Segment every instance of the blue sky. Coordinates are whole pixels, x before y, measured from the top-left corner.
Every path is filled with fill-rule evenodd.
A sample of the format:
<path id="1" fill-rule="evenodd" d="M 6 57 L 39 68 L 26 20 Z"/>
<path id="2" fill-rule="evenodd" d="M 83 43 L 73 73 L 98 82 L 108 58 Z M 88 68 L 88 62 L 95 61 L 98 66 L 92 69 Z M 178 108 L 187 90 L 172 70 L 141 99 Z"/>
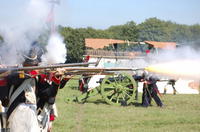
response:
<path id="1" fill-rule="evenodd" d="M 55 12 L 56 14 L 56 24 L 59 25 L 68 26 L 76 28 L 81 27 L 91 27 L 99 29 L 105 29 L 113 25 L 117 25 L 124 24 L 129 21 L 134 21 L 138 24 L 142 22 L 151 17 L 156 17 L 163 20 L 169 20 L 181 24 L 186 24 L 190 25 L 195 24 L 200 24 L 200 0 L 61 0 L 60 5 L 56 6 Z M 19 16 L 24 12 L 25 6 L 29 0 L 4 0 L 0 2 L 0 25 L 12 23 L 19 21 Z"/>

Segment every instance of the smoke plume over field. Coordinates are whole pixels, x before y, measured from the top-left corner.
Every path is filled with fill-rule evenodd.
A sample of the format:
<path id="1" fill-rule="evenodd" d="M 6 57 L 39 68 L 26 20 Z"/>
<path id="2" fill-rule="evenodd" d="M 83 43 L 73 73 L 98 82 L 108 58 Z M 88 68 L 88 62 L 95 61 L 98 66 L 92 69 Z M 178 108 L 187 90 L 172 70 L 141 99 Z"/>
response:
<path id="1" fill-rule="evenodd" d="M 66 54 L 66 50 L 65 45 L 64 45 L 62 40 L 63 40 L 61 36 L 58 34 L 52 34 L 52 35 L 49 40 L 47 47 L 46 45 L 47 53 L 42 56 L 42 60 L 47 63 L 49 64 L 50 62 L 50 64 L 53 63 L 59 63 L 64 62 Z M 58 52 L 55 52 L 56 51 Z"/>
<path id="2" fill-rule="evenodd" d="M 200 56 L 197 50 L 194 49 L 188 46 L 186 47 L 182 47 L 172 50 L 165 50 L 161 52 L 158 54 L 151 55 L 145 62 L 144 59 L 141 66 L 144 65 L 148 71 L 161 75 L 168 76 L 173 78 L 177 78 L 192 79 L 199 80 L 200 78 Z M 140 62 L 137 63 L 141 64 Z"/>
<path id="3" fill-rule="evenodd" d="M 2 44 L 0 46 L 0 59 L 1 63 L 8 65 L 11 65 L 20 64 L 24 61 L 23 54 L 27 54 L 31 47 L 31 44 L 36 40 L 38 40 L 38 37 L 42 34 L 49 29 L 47 21 L 47 16 L 48 16 L 51 9 L 51 3 L 49 3 L 49 0 L 29 0 L 28 2 L 24 3 L 23 8 L 24 9 L 23 14 L 20 14 L 17 20 L 12 20 L 16 23 L 12 25 L 7 25 L 3 27 L 0 24 L 0 34 L 3 38 L 4 40 Z M 63 39 L 57 34 L 59 33 L 54 32 L 54 34 L 49 35 L 48 42 L 46 49 L 47 52 L 45 56 L 42 57 L 46 62 L 51 63 L 63 63 L 65 60 L 66 51 L 65 46 L 63 42 Z"/>

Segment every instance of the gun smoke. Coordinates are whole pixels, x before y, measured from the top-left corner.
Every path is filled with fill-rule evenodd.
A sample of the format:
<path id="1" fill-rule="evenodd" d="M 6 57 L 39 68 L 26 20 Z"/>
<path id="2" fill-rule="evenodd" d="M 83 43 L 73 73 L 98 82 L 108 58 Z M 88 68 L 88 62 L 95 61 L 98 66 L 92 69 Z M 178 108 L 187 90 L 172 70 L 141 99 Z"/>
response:
<path id="1" fill-rule="evenodd" d="M 182 47 L 172 50 L 164 50 L 161 52 L 157 54 L 152 55 L 149 59 L 146 64 L 147 66 L 146 70 L 155 73 L 159 75 L 165 76 L 173 78 L 177 78 L 190 79 L 199 80 L 200 78 L 200 56 L 198 53 L 198 51 L 189 46 L 184 46 L 186 47 Z M 152 60 L 154 61 L 149 61 Z"/>
<path id="2" fill-rule="evenodd" d="M 63 38 L 58 34 L 52 34 L 50 38 L 47 46 L 46 47 L 47 51 L 42 57 L 42 61 L 48 63 L 48 64 L 57 63 L 64 63 L 64 62 L 66 58 L 66 50 L 65 46 L 63 42 Z"/>
<path id="3" fill-rule="evenodd" d="M 48 0 L 29 0 L 28 3 L 24 3 L 23 7 L 24 10 L 23 14 L 20 14 L 18 20 L 12 20 L 16 22 L 16 23 L 12 25 L 6 25 L 6 27 L 0 27 L 0 33 L 3 38 L 3 41 L 0 46 L 0 63 L 7 65 L 12 65 L 21 64 L 24 60 L 23 55 L 28 53 L 31 47 L 31 45 L 34 41 L 38 40 L 39 36 L 40 36 L 49 30 L 48 24 L 47 21 L 47 17 L 50 10 L 50 6 L 51 6 Z M 65 62 L 66 52 L 65 44 L 63 43 L 63 39 L 57 34 L 59 33 L 54 33 L 53 35 L 49 35 L 45 51 L 47 51 L 47 53 L 42 57 L 45 62 L 52 63 L 61 63 Z"/>

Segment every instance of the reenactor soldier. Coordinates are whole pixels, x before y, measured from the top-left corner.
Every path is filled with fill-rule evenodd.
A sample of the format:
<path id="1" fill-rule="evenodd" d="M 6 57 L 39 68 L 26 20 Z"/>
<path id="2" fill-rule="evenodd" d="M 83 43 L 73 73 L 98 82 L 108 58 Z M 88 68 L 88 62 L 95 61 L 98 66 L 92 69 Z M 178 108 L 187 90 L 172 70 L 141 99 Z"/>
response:
<path id="1" fill-rule="evenodd" d="M 136 93 L 135 97 L 135 100 L 138 100 L 138 82 L 143 82 L 144 81 L 144 77 L 142 75 L 138 75 L 138 73 L 136 73 L 132 76 L 133 78 L 136 82 L 136 87 L 137 85 L 136 90 L 135 95 Z"/>
<path id="2" fill-rule="evenodd" d="M 173 94 L 176 95 L 177 91 L 175 87 L 176 80 L 175 79 L 172 79 L 168 80 L 168 81 L 164 89 L 164 94 L 168 93 L 167 92 L 167 86 L 170 85 L 172 86 L 173 90 Z"/>
<path id="3" fill-rule="evenodd" d="M 9 128 L 11 132 L 20 132 L 24 131 L 31 132 L 38 132 L 40 131 L 38 125 L 36 110 L 37 106 L 36 105 L 36 90 L 37 78 L 38 72 L 35 70 L 29 70 L 31 71 L 21 72 L 14 72 L 8 75 L 7 77 L 7 81 L 9 89 L 9 95 L 8 93 L 9 100 L 7 113 L 8 121 L 8 128 Z M 31 49 L 29 53 L 26 57 L 25 55 L 25 60 L 23 64 L 24 67 L 29 66 L 36 66 L 38 65 L 37 54 L 32 50 Z"/>
<path id="4" fill-rule="evenodd" d="M 151 102 L 152 98 L 153 98 L 157 105 L 161 107 L 163 106 L 163 105 L 160 99 L 157 94 L 159 94 L 158 88 L 156 84 L 159 79 L 156 77 L 148 75 L 147 71 L 145 71 L 141 74 L 143 75 L 138 76 L 134 76 L 134 78 L 136 81 L 143 82 L 143 87 L 142 102 L 142 106 L 147 107 L 151 105 Z"/>
<path id="5" fill-rule="evenodd" d="M 63 71 L 61 70 L 63 69 L 57 69 L 58 74 L 53 73 L 45 74 L 40 74 L 38 83 L 37 94 L 37 111 L 39 124 L 42 131 L 43 132 L 51 131 L 51 122 L 54 121 L 56 115 L 55 106 L 55 101 L 57 93 L 59 88 L 63 88 L 69 79 L 67 78 L 62 78 Z M 60 75 L 59 73 L 60 71 Z"/>
<path id="6" fill-rule="evenodd" d="M 149 82 L 148 81 L 148 75 L 147 71 L 144 71 L 142 75 L 143 87 L 142 102 L 142 106 L 145 107 L 149 107 L 147 106 L 151 105 L 151 92 L 148 86 Z"/>
<path id="7" fill-rule="evenodd" d="M 151 95 L 150 97 L 150 92 L 148 88 L 147 81 L 147 72 L 145 71 L 144 70 L 142 74 L 141 72 L 134 75 L 133 76 L 134 80 L 137 82 L 137 88 L 138 87 L 138 81 L 139 82 L 143 82 L 143 87 L 142 102 L 142 106 L 146 107 L 150 105 Z M 137 100 L 138 96 L 138 88 L 137 89 L 136 92 L 136 97 L 135 97 Z"/>
<path id="8" fill-rule="evenodd" d="M 1 127 L 9 128 L 10 132 L 20 132 L 24 131 L 31 132 L 48 132 L 52 130 L 49 127 L 51 123 L 55 118 L 56 113 L 55 108 L 55 99 L 58 89 L 64 87 L 69 78 L 62 78 L 62 74 L 58 74 L 54 72 L 42 73 L 36 70 L 25 71 L 21 72 L 17 71 L 13 71 L 7 74 L 4 73 L 0 74 L 0 98 L 3 105 L 7 108 L 6 113 L 7 119 L 4 124 L 2 123 Z M 24 55 L 25 60 L 23 63 L 23 67 L 30 66 L 28 67 L 34 66 L 38 66 L 40 59 L 37 55 L 36 47 L 32 47 L 28 55 Z M 55 71 L 61 73 L 63 73 L 62 69 Z M 2 90 L 6 90 L 3 93 Z"/>
<path id="9" fill-rule="evenodd" d="M 7 80 L 5 76 L 6 76 L 10 73 L 8 72 L 3 71 L 1 72 L 0 70 L 0 99 L 2 103 L 2 104 L 4 107 L 7 106 L 8 102 L 8 91 L 9 93 L 7 85 Z M 5 68 L 5 66 L 1 65 L 0 64 L 0 68 Z"/>
<path id="10" fill-rule="evenodd" d="M 7 82 L 7 78 L 4 76 L 7 76 L 9 73 L 10 72 L 0 71 L 0 132 L 5 132 L 9 131 L 7 127 L 7 122 L 6 109 L 5 109 L 8 105 L 8 94 L 9 92 Z M 5 66 L 1 65 L 0 64 L 0 68 L 5 68 Z"/>
<path id="11" fill-rule="evenodd" d="M 153 98 L 157 105 L 157 106 L 162 107 L 163 105 L 163 104 L 158 95 L 159 94 L 161 93 L 159 91 L 156 83 L 158 83 L 156 82 L 160 80 L 156 77 L 152 76 L 151 75 L 147 81 L 148 90 L 149 90 L 151 98 L 150 97 L 150 103 L 148 104 L 151 104 L 151 99 L 152 97 Z"/>

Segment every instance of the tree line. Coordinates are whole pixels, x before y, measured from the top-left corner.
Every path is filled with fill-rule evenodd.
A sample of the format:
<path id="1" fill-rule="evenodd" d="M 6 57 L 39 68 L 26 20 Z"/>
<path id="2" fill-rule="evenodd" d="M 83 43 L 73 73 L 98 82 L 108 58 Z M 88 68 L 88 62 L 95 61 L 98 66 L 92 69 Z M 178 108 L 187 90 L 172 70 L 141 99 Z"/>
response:
<path id="1" fill-rule="evenodd" d="M 178 24 L 174 22 L 168 21 L 164 21 L 157 18 L 148 18 L 150 19 L 146 19 L 143 23 L 137 24 L 133 21 L 128 22 L 122 25 L 119 25 L 111 26 L 107 29 L 102 30 L 100 29 L 95 29 L 91 27 L 83 28 L 74 28 L 68 27 L 58 26 L 58 30 L 61 35 L 62 35 L 64 39 L 64 43 L 66 44 L 67 51 L 67 55 L 66 62 L 78 62 L 82 61 L 82 57 L 84 53 L 86 47 L 85 46 L 85 38 L 99 38 L 118 39 L 123 40 L 134 41 L 139 42 L 148 40 L 149 41 L 161 41 L 176 42 L 180 44 L 185 44 L 200 47 L 200 25 L 198 24 L 190 25 Z M 0 40 L 3 41 L 3 39 L 0 35 Z M 40 38 L 42 38 L 41 35 Z"/>
<path id="2" fill-rule="evenodd" d="M 147 19 L 143 22 L 137 25 L 134 21 L 127 22 L 126 24 L 120 25 L 112 26 L 107 29 L 103 30 L 95 29 L 90 27 L 86 28 L 79 28 L 73 29 L 75 28 L 65 27 L 59 26 L 59 31 L 64 38 L 64 42 L 66 43 L 67 51 L 67 62 L 77 62 L 81 61 L 85 49 L 84 40 L 86 38 L 103 38 L 116 39 L 132 41 L 147 41 L 145 40 L 154 41 L 161 41 L 176 42 L 180 44 L 185 44 L 200 47 L 200 24 L 190 25 L 179 24 L 169 21 L 165 21 L 155 18 L 150 18 L 148 19 Z"/>

